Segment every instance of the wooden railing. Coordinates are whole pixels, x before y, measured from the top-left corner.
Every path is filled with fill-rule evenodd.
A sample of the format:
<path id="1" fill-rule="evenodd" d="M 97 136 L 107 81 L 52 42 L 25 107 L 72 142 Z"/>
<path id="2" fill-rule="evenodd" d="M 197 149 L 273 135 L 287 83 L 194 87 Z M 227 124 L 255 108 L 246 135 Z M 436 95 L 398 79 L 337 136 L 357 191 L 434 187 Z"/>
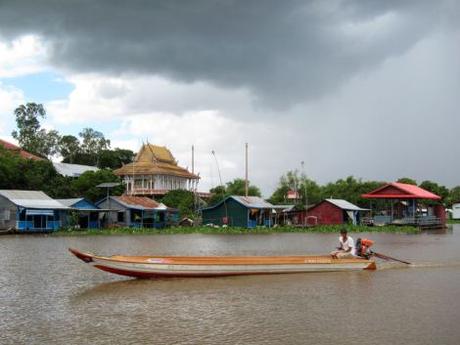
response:
<path id="1" fill-rule="evenodd" d="M 360 220 L 362 225 L 384 225 L 388 224 L 397 225 L 407 225 L 424 226 L 428 226 L 441 225 L 442 223 L 441 219 L 435 216 L 425 216 L 407 217 L 396 219 L 390 216 L 376 216 L 372 217 L 364 217 Z"/>

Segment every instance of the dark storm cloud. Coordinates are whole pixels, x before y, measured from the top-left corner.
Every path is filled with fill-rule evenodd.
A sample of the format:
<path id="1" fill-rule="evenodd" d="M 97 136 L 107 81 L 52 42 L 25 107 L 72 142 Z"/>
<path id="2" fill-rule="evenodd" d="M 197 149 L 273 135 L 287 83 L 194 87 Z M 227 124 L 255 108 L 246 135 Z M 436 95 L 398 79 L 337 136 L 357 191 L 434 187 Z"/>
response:
<path id="1" fill-rule="evenodd" d="M 205 81 L 224 87 L 247 87 L 262 103 L 274 106 L 285 106 L 322 96 L 356 74 L 374 67 L 386 59 L 404 52 L 433 30 L 450 25 L 458 7 L 457 2 L 425 1 L 226 1 L 52 1 L 4 1 L 0 2 L 0 34 L 8 38 L 33 33 L 41 36 L 50 49 L 50 61 L 57 66 L 80 72 L 153 74 L 184 82 Z"/>

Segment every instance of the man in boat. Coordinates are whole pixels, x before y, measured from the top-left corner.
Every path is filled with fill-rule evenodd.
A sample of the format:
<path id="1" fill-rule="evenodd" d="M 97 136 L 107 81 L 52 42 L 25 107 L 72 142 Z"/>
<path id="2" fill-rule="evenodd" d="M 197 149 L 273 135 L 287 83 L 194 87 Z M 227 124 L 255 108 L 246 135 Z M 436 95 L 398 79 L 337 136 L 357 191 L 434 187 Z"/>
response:
<path id="1" fill-rule="evenodd" d="M 355 246 L 354 241 L 351 237 L 347 235 L 347 231 L 344 227 L 340 232 L 339 243 L 339 245 L 336 250 L 329 254 L 333 257 L 331 258 L 337 259 L 354 258 L 355 256 Z"/>

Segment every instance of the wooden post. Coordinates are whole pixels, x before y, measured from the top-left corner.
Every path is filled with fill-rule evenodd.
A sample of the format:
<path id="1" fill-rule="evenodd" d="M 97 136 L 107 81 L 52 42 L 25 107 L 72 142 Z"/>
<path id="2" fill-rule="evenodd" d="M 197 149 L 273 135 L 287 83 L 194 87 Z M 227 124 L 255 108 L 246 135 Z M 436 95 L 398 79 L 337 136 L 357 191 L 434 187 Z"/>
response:
<path id="1" fill-rule="evenodd" d="M 194 145 L 192 145 L 192 174 L 194 174 Z"/>
<path id="2" fill-rule="evenodd" d="M 245 146 L 245 196 L 248 197 L 248 183 L 249 185 L 248 178 L 248 143 L 246 143 Z"/>

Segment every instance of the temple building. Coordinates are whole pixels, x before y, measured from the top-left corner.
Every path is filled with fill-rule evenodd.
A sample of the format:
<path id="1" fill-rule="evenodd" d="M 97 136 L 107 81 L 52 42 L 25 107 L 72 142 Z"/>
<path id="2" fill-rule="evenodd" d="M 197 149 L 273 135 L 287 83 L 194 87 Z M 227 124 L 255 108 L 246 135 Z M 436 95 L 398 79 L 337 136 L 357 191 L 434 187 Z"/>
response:
<path id="1" fill-rule="evenodd" d="M 143 145 L 132 163 L 127 164 L 113 172 L 122 178 L 126 187 L 126 194 L 131 195 L 138 196 L 142 195 L 147 196 L 160 196 L 165 194 L 171 190 L 183 189 L 184 190 L 196 191 L 198 183 L 200 177 L 182 167 L 180 167 L 172 154 L 166 147 L 158 146 L 147 143 Z"/>

